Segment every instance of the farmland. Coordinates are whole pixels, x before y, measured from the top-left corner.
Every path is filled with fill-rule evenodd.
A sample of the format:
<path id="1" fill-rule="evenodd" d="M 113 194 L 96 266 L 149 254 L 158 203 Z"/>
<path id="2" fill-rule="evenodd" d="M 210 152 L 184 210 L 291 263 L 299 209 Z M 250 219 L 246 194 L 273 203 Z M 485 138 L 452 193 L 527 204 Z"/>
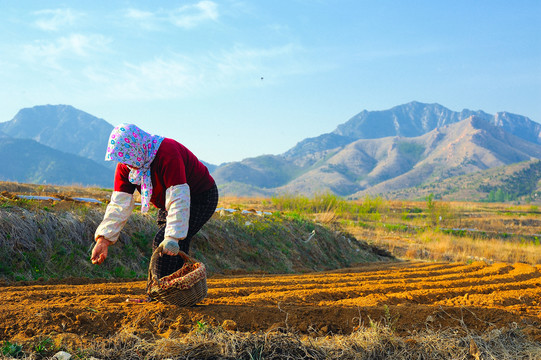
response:
<path id="1" fill-rule="evenodd" d="M 402 203 L 367 199 L 353 208 L 351 203 L 331 203 L 329 199 L 320 209 L 300 198 L 289 204 L 290 199 L 221 199 L 224 208 L 267 210 L 284 214 L 273 222 L 251 216 L 241 221 L 258 242 L 257 228 L 271 237 L 269 227 L 291 223 L 284 219 L 302 217 L 319 226 L 352 234 L 361 242 L 355 247 L 365 251 L 376 245 L 395 254 L 396 258 L 381 256 L 386 252 L 369 252 L 372 260 L 334 264 L 333 269 L 311 270 L 300 265 L 269 267 L 260 259 L 251 263 L 252 271 L 242 270 L 243 265 L 220 270 L 216 264 L 208 279 L 209 294 L 201 304 L 190 308 L 179 308 L 155 302 L 133 303 L 125 300 L 144 298 L 146 282 L 139 277 L 128 279 L 114 276 L 72 277 L 46 276 L 1 282 L 0 340 L 4 342 L 3 353 L 14 355 L 13 347 L 36 357 L 50 355 L 62 348 L 82 358 L 246 358 L 284 358 L 288 354 L 296 358 L 441 358 L 541 358 L 541 267 L 537 259 L 539 246 L 536 242 L 539 214 L 534 206 L 433 203 Z M 232 215 L 217 216 L 205 231 L 205 236 L 212 239 L 225 229 L 233 229 Z M 326 263 L 325 252 L 299 246 L 286 254 L 295 258 L 306 251 L 306 262 Z M 212 265 L 217 261 L 208 254 L 214 248 L 208 244 L 193 248 Z M 322 236 L 313 242 L 302 242 L 303 246 L 325 248 Z M 19 205 L 36 209 L 45 205 L 24 203 Z M 314 230 L 317 237 L 324 229 L 308 227 L 307 232 Z M 348 241 L 344 241 L 339 250 L 347 252 Z M 292 224 L 305 227 L 307 223 L 293 220 Z M 18 205 L 6 200 L 5 207 Z M 509 254 L 501 250 L 511 245 Z"/>
<path id="2" fill-rule="evenodd" d="M 469 335 L 476 334 L 504 333 L 511 326 L 518 328 L 536 342 L 541 341 L 541 279 L 540 266 L 475 263 L 469 265 L 454 263 L 401 262 L 372 264 L 328 272 L 297 275 L 268 275 L 216 276 L 208 279 L 209 295 L 199 306 L 184 309 L 157 303 L 126 303 L 127 298 L 143 298 L 145 289 L 145 281 L 96 283 L 81 279 L 73 279 L 54 284 L 29 284 L 3 287 L 0 303 L 0 337 L 21 343 L 28 342 L 37 343 L 46 336 L 59 346 L 83 348 L 129 333 L 140 339 L 166 339 L 170 341 L 191 337 L 200 332 L 226 328 L 232 333 L 274 333 L 287 332 L 313 338 L 335 336 L 351 336 L 365 328 L 381 326 L 406 339 L 416 339 L 415 333 L 430 330 L 436 332 L 451 328 Z"/>

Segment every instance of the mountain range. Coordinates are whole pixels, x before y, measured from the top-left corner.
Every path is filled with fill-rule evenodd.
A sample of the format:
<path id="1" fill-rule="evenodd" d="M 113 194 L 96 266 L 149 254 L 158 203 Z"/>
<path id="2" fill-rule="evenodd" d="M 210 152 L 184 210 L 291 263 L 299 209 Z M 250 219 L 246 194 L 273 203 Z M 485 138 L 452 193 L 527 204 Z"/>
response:
<path id="1" fill-rule="evenodd" d="M 278 193 L 290 193 L 310 195 L 328 191 L 345 197 L 356 198 L 368 194 L 382 194 L 486 169 L 541 158 L 541 125 L 523 116 L 503 112 L 491 115 L 481 111 L 464 110 L 460 112 L 454 112 L 438 104 L 427 104 L 413 102 L 382 111 L 363 111 L 337 127 L 333 132 L 303 140 L 282 155 L 266 155 L 223 165 L 216 169 L 213 175 L 222 186 L 222 193 L 249 196 L 265 196 Z"/>
<path id="2" fill-rule="evenodd" d="M 74 184 L 87 185 L 94 185 L 113 188 L 114 163 L 104 161 L 104 148 L 113 127 L 110 123 L 68 105 L 44 105 L 21 109 L 12 120 L 0 124 L 0 148 L 5 150 L 9 156 L 3 159 L 0 171 L 0 180 L 42 184 L 70 185 Z"/>
<path id="3" fill-rule="evenodd" d="M 350 198 L 357 198 L 366 195 L 396 193 L 406 188 L 417 187 L 455 177 L 498 167 L 541 158 L 541 125 L 524 116 L 503 112 L 491 115 L 481 111 L 465 110 L 454 112 L 438 104 L 412 102 L 381 111 L 363 111 L 337 127 L 333 132 L 302 140 L 285 153 L 277 155 L 264 155 L 218 166 L 206 163 L 219 186 L 222 195 L 248 196 L 267 196 L 283 193 L 310 195 L 327 192 Z M 112 186 L 113 165 L 103 160 L 104 146 L 113 127 L 108 122 L 67 105 L 45 105 L 20 110 L 12 120 L 0 124 L 0 145 L 9 153 L 17 149 L 17 156 L 3 160 L 6 164 L 0 170 L 0 179 L 22 182 Z M 75 170 L 74 163 L 80 164 L 82 168 Z"/>
<path id="4" fill-rule="evenodd" d="M 32 139 L 41 144 L 57 150 L 90 159 L 103 166 L 109 166 L 110 162 L 104 161 L 104 146 L 114 126 L 104 120 L 93 116 L 85 112 L 78 110 L 71 106 L 61 105 L 57 106 L 47 105 L 21 109 L 10 122 L 0 123 L 0 130 L 14 138 Z"/>

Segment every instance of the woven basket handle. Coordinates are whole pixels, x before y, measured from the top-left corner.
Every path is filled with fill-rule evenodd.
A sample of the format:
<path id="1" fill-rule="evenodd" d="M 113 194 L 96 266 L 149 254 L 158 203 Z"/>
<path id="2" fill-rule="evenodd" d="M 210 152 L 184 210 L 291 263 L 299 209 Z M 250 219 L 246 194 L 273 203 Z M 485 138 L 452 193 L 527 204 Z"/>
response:
<path id="1" fill-rule="evenodd" d="M 152 280 L 154 282 L 158 284 L 160 284 L 160 282 L 157 276 L 153 271 L 156 265 L 156 263 L 163 250 L 163 245 L 159 245 L 154 251 L 150 260 L 149 271 L 149 276 Z M 177 255 L 182 257 L 183 258 L 185 262 L 190 262 L 194 264 L 197 263 L 197 260 L 191 257 L 183 251 L 179 251 Z"/>

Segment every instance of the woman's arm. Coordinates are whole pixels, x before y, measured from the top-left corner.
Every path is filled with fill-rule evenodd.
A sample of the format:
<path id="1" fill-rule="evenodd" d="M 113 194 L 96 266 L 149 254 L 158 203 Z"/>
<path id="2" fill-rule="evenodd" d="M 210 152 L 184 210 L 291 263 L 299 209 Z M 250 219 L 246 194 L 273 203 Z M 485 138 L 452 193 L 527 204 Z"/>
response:
<path id="1" fill-rule="evenodd" d="M 93 264 L 100 264 L 107 258 L 107 248 L 118 240 L 119 235 L 134 208 L 135 202 L 132 194 L 122 192 L 114 191 L 111 197 L 111 200 L 107 207 L 104 218 L 96 230 L 94 237 L 96 244 L 93 250 L 91 259 Z"/>
<path id="2" fill-rule="evenodd" d="M 102 221 L 96 230 L 94 238 L 97 239 L 101 236 L 113 243 L 115 243 L 118 239 L 120 232 L 124 226 L 133 210 L 135 204 L 133 194 L 126 193 L 122 192 L 114 191 L 111 196 L 111 200 L 106 209 L 104 217 Z"/>
<path id="3" fill-rule="evenodd" d="M 167 213 L 165 233 L 164 239 L 162 243 L 164 246 L 164 253 L 170 255 L 176 255 L 179 250 L 178 241 L 186 238 L 189 226 L 190 206 L 190 192 L 188 184 L 170 186 L 166 191 L 166 207 Z"/>

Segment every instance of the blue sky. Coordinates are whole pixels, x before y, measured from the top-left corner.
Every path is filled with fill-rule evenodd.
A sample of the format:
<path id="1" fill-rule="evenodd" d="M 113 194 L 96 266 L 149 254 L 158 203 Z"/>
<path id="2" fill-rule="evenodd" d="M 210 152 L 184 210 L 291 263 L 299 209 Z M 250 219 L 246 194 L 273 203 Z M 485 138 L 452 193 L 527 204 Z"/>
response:
<path id="1" fill-rule="evenodd" d="M 456 112 L 465 108 L 492 113 L 506 111 L 527 116 L 541 123 L 541 1 L 458 0 L 454 1 L 275 0 L 131 1 L 0 1 L 2 20 L 0 24 L 0 122 L 8 121 L 22 108 L 46 104 L 68 104 L 114 124 L 125 122 L 135 123 L 148 132 L 174 138 L 187 146 L 203 160 L 216 164 L 267 154 L 281 154 L 303 139 L 329 132 L 362 110 L 383 110 L 412 101 L 441 104 Z"/>

